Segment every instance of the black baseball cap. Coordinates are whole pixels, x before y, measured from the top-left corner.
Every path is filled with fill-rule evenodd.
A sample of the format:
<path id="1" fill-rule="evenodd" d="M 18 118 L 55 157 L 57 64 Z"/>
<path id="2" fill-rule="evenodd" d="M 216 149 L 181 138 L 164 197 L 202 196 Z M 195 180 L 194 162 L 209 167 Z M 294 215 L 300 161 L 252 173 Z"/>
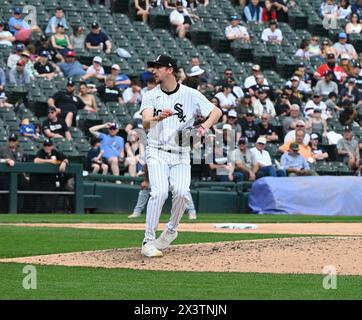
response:
<path id="1" fill-rule="evenodd" d="M 13 133 L 13 134 L 10 135 L 8 139 L 8 141 L 17 141 L 18 139 L 17 135 Z"/>
<path id="2" fill-rule="evenodd" d="M 57 28 L 64 28 L 64 25 L 62 23 L 58 23 L 57 26 Z"/>
<path id="3" fill-rule="evenodd" d="M 335 59 L 335 55 L 332 53 L 331 53 L 327 55 L 327 59 Z"/>
<path id="4" fill-rule="evenodd" d="M 43 33 L 40 37 L 40 41 L 47 41 L 48 39 L 48 37 L 44 34 Z"/>
<path id="5" fill-rule="evenodd" d="M 246 137 L 240 137 L 239 142 L 238 140 L 238 144 L 247 144 L 248 142 L 248 138 Z"/>
<path id="6" fill-rule="evenodd" d="M 72 78 L 69 78 L 67 82 L 66 86 L 75 86 L 75 84 Z"/>
<path id="7" fill-rule="evenodd" d="M 177 69 L 177 64 L 176 60 L 169 56 L 160 54 L 154 61 L 149 61 L 147 62 L 147 66 L 153 68 L 156 66 L 160 66 L 171 67 L 176 71 Z"/>
<path id="8" fill-rule="evenodd" d="M 299 151 L 299 147 L 298 143 L 291 143 L 290 145 L 290 149 L 294 151 Z"/>
<path id="9" fill-rule="evenodd" d="M 361 68 L 361 66 L 359 62 L 355 62 L 353 66 L 355 68 Z"/>
<path id="10" fill-rule="evenodd" d="M 48 108 L 48 113 L 51 112 L 56 112 L 56 108 L 52 106 Z"/>
<path id="11" fill-rule="evenodd" d="M 331 70 L 327 70 L 324 72 L 324 76 L 331 75 L 332 75 L 335 73 Z"/>
<path id="12" fill-rule="evenodd" d="M 117 123 L 112 123 L 109 129 L 119 129 L 119 127 Z"/>
<path id="13" fill-rule="evenodd" d="M 49 139 L 47 139 L 43 142 L 43 146 L 52 146 L 53 144 L 53 142 Z"/>
<path id="14" fill-rule="evenodd" d="M 345 126 L 344 128 L 344 132 L 351 132 L 352 130 L 353 129 L 349 126 Z"/>
<path id="15" fill-rule="evenodd" d="M 247 111 L 246 115 L 249 116 L 254 116 L 254 113 L 251 111 Z"/>
<path id="16" fill-rule="evenodd" d="M 94 29 L 99 28 L 99 24 L 97 22 L 93 22 L 91 25 L 91 28 Z"/>

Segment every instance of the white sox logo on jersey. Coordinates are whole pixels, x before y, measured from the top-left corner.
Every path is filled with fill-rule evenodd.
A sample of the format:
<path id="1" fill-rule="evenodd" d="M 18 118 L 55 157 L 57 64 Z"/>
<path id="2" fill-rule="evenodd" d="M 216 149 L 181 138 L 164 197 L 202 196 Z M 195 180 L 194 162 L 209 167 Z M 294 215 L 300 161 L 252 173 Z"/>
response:
<path id="1" fill-rule="evenodd" d="M 180 122 L 186 122 L 186 115 L 184 115 L 184 112 L 182 108 L 183 104 L 182 106 L 180 103 L 176 103 L 178 104 L 175 104 L 174 109 L 178 112 L 174 114 L 178 116 Z"/>

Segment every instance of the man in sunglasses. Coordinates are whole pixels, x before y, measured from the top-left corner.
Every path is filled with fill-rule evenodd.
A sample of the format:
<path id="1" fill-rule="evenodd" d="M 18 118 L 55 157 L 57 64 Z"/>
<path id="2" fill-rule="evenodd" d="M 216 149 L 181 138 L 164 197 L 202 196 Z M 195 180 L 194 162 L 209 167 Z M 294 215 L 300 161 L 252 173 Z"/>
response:
<path id="1" fill-rule="evenodd" d="M 57 116 L 57 109 L 54 107 L 49 107 L 48 110 L 48 115 L 47 119 L 44 120 L 42 126 L 44 135 L 48 138 L 50 139 L 55 138 L 65 138 L 68 140 L 72 140 L 71 134 L 65 121 Z"/>
<path id="2" fill-rule="evenodd" d="M 299 143 L 291 143 L 288 151 L 283 154 L 281 158 L 281 168 L 285 170 L 288 176 L 316 176 L 318 175 L 315 171 L 311 170 L 309 165 L 304 156 L 299 153 Z"/>
<path id="3" fill-rule="evenodd" d="M 22 85 L 26 85 L 31 83 L 31 75 L 29 71 L 25 69 L 26 62 L 25 61 L 21 59 L 16 64 L 16 66 L 9 71 L 9 83 L 10 83 L 21 86 Z"/>

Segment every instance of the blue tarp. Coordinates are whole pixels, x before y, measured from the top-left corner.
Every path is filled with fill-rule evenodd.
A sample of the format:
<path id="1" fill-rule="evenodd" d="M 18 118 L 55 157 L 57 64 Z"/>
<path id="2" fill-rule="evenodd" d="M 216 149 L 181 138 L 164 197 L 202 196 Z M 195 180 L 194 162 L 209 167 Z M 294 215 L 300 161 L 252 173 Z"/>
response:
<path id="1" fill-rule="evenodd" d="M 249 196 L 249 205 L 253 212 L 261 214 L 282 214 L 291 215 L 295 214 L 336 216 L 362 216 L 362 177 L 346 176 L 322 176 L 318 177 L 287 177 L 283 178 L 275 177 L 266 177 L 259 179 L 253 183 Z"/>

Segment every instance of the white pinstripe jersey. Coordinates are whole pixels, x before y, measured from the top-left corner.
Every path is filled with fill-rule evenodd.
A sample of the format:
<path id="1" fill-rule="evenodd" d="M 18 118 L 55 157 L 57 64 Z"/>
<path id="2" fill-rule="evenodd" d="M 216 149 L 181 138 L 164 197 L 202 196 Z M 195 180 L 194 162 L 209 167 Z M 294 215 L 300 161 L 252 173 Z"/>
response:
<path id="1" fill-rule="evenodd" d="M 177 131 L 193 126 L 196 115 L 200 114 L 205 117 L 209 115 L 214 106 L 205 96 L 198 91 L 181 84 L 179 84 L 177 89 L 171 93 L 166 93 L 160 89 L 160 84 L 148 92 L 143 96 L 140 111 L 141 114 L 145 109 L 153 109 L 155 116 L 161 113 L 163 109 L 169 108 L 174 111 L 174 115 L 159 122 L 149 130 L 148 137 L 148 144 L 150 147 L 159 148 L 167 150 L 181 150 L 175 140 Z M 182 151 L 188 152 L 190 148 L 182 148 Z"/>

